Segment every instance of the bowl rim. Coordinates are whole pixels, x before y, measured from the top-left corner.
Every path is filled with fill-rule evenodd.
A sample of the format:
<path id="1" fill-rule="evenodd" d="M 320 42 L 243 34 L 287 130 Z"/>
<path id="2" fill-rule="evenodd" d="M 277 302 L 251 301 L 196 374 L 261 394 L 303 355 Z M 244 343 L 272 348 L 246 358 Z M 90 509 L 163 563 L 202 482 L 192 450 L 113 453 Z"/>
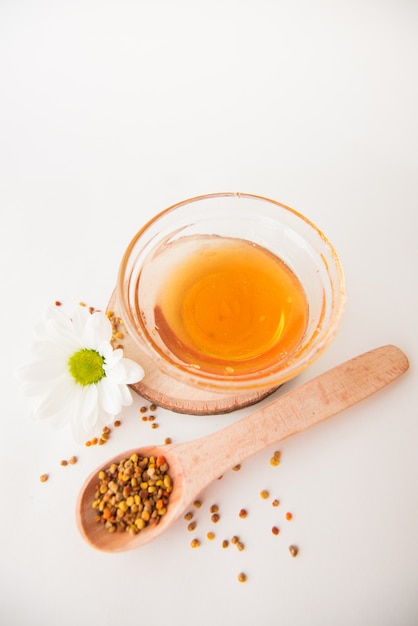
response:
<path id="1" fill-rule="evenodd" d="M 160 211 L 147 221 L 134 235 L 126 248 L 121 260 L 117 277 L 116 294 L 123 322 L 136 345 L 142 347 L 158 368 L 174 379 L 180 380 L 192 386 L 207 388 L 213 391 L 222 391 L 234 389 L 241 392 L 277 386 L 295 377 L 317 360 L 330 344 L 341 327 L 347 300 L 344 274 L 339 256 L 330 240 L 314 222 L 298 211 L 280 202 L 261 195 L 239 192 L 216 192 L 191 197 L 175 203 Z M 315 345 L 313 338 L 291 359 L 281 366 L 285 368 L 266 372 L 261 376 L 253 373 L 242 375 L 229 374 L 224 376 L 195 369 L 191 365 L 177 363 L 155 345 L 145 336 L 138 337 L 138 329 L 130 318 L 131 314 L 125 286 L 126 282 L 125 272 L 134 249 L 141 237 L 160 220 L 184 206 L 197 202 L 224 197 L 254 200 L 258 200 L 285 210 L 304 223 L 318 235 L 330 253 L 336 278 L 332 288 L 332 299 L 330 303 L 331 315 L 326 331 Z M 328 270 L 328 264 L 322 254 L 321 256 Z"/>

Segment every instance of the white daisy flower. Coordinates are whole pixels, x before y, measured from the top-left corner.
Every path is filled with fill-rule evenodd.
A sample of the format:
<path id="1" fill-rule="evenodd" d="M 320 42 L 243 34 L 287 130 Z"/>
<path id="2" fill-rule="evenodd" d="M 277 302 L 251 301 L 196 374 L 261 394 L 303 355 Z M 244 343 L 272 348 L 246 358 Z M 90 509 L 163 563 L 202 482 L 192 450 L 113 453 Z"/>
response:
<path id="1" fill-rule="evenodd" d="M 20 368 L 17 373 L 21 383 L 21 389 L 24 394 L 34 398 L 33 413 L 35 418 L 48 419 L 58 427 L 70 423 L 76 440 L 80 441 L 92 435 L 98 428 L 110 423 L 123 407 L 132 404 L 132 395 L 127 385 L 140 381 L 144 375 L 142 367 L 133 361 L 124 357 L 121 349 L 113 350 L 111 343 L 112 331 L 111 323 L 105 314 L 101 312 L 90 313 L 85 307 L 78 307 L 70 319 L 57 306 L 46 309 L 43 322 L 35 331 L 35 338 L 32 348 L 32 360 Z"/>

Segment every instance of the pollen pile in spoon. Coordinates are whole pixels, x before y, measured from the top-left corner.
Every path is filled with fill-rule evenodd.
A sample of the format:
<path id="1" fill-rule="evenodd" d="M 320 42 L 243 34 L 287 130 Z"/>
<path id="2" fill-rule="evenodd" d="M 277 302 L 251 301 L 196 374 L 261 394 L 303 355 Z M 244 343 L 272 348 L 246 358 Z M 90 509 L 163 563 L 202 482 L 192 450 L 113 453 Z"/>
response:
<path id="1" fill-rule="evenodd" d="M 109 532 L 126 531 L 136 534 L 150 524 L 157 524 L 165 514 L 172 489 L 172 481 L 168 471 L 169 467 L 164 456 L 156 456 L 144 457 L 135 453 L 129 457 L 113 464 L 99 472 L 94 499 L 92 505 L 96 512 L 95 520 L 103 525 Z"/>

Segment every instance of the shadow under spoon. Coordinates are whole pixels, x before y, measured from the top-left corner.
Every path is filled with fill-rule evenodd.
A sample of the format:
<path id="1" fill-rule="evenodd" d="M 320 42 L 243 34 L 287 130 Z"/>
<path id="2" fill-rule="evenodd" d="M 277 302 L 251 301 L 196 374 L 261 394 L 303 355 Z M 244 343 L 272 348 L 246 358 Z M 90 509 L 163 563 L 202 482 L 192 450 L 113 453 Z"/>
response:
<path id="1" fill-rule="evenodd" d="M 122 452 L 97 468 L 87 479 L 80 492 L 76 510 L 78 528 L 84 539 L 94 548 L 108 552 L 119 552 L 137 548 L 154 539 L 167 530 L 186 511 L 203 489 L 226 471 L 258 452 L 288 437 L 301 432 L 347 409 L 385 387 L 404 373 L 409 367 L 408 359 L 398 347 L 387 345 L 362 354 L 320 375 L 229 426 L 205 437 L 185 443 L 143 447 Z M 137 534 L 126 532 L 110 532 L 95 520 L 96 511 L 92 507 L 100 470 L 129 457 L 135 452 L 143 456 L 164 456 L 168 464 L 173 486 L 166 513 L 157 524 L 147 526 Z"/>

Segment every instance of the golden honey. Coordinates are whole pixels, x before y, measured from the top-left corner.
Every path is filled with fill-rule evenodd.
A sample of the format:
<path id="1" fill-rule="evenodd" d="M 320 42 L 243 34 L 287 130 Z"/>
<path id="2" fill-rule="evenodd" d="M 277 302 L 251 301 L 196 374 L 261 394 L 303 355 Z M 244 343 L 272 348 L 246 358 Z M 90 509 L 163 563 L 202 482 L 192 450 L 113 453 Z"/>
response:
<path id="1" fill-rule="evenodd" d="M 167 348 L 183 362 L 207 372 L 230 375 L 237 374 L 249 374 L 265 369 L 292 354 L 301 342 L 306 328 L 308 313 L 307 300 L 302 286 L 298 279 L 284 262 L 267 250 L 253 243 L 239 239 L 199 235 L 182 238 L 171 244 L 170 256 L 171 262 L 156 298 L 154 311 L 156 331 Z"/>

